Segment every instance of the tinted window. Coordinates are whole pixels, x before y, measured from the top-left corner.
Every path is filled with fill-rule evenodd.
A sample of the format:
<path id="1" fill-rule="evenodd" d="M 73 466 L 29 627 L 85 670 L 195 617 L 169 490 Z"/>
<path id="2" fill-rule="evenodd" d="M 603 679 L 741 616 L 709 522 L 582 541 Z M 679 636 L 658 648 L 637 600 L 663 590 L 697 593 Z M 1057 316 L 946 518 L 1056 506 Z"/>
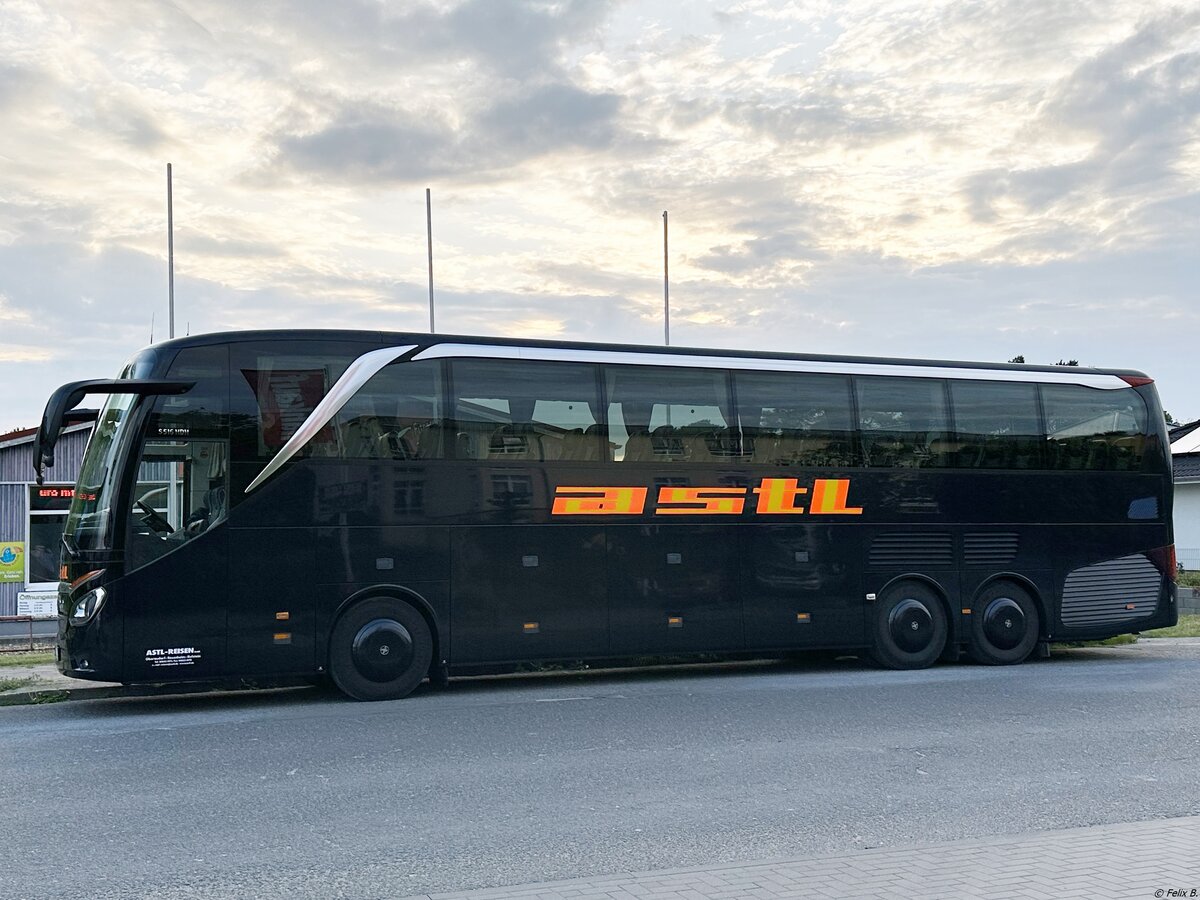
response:
<path id="1" fill-rule="evenodd" d="M 1132 389 L 1105 390 L 1073 385 L 1042 385 L 1041 392 L 1046 421 L 1049 464 L 1057 469 L 1140 470 L 1145 449 L 1147 422 L 1147 412 L 1143 399 Z"/>
<path id="2" fill-rule="evenodd" d="M 228 424 L 228 346 L 212 346 L 182 349 L 171 363 L 167 373 L 168 379 L 193 382 L 194 386 L 184 394 L 159 397 L 154 403 L 148 434 L 150 438 L 169 437 L 226 437 Z"/>
<path id="3" fill-rule="evenodd" d="M 1042 439 L 1036 386 L 1031 384 L 975 381 L 952 381 L 950 385 L 958 442 L 955 465 L 968 468 L 1001 468 L 1028 469 L 1042 467 Z"/>
<path id="4" fill-rule="evenodd" d="M 442 426 L 441 395 L 441 365 L 438 361 L 399 362 L 387 366 L 370 379 L 346 404 L 335 418 L 334 427 L 340 455 L 346 458 L 411 459 L 436 459 L 445 456 L 445 434 Z"/>
<path id="5" fill-rule="evenodd" d="M 741 458 L 740 439 L 733 421 L 727 375 L 724 371 L 615 366 L 606 369 L 609 433 L 615 449 L 615 460 L 624 461 L 667 463 L 717 461 Z"/>
<path id="6" fill-rule="evenodd" d="M 294 341 L 288 342 L 236 345 L 232 351 L 230 397 L 238 459 L 270 460 L 295 432 L 355 358 L 374 347 L 366 344 L 335 344 L 323 342 Z M 340 453 L 337 432 L 332 422 L 308 442 L 295 458 L 314 456 L 337 457 Z"/>
<path id="7" fill-rule="evenodd" d="M 745 452 L 751 462 L 769 465 L 827 466 L 848 466 L 858 464 L 854 448 L 854 431 L 850 383 L 847 377 L 833 375 L 735 372 L 733 376 Z"/>
<path id="8" fill-rule="evenodd" d="M 951 465 L 953 454 L 944 383 L 938 380 L 910 378 L 862 377 L 855 379 L 858 394 L 860 435 L 865 464 L 874 467 L 929 467 Z"/>
<path id="9" fill-rule="evenodd" d="M 455 397 L 448 437 L 453 458 L 489 460 L 581 461 L 602 459 L 606 445 L 600 425 L 597 368 L 588 364 L 499 360 L 455 360 L 450 364 Z"/>

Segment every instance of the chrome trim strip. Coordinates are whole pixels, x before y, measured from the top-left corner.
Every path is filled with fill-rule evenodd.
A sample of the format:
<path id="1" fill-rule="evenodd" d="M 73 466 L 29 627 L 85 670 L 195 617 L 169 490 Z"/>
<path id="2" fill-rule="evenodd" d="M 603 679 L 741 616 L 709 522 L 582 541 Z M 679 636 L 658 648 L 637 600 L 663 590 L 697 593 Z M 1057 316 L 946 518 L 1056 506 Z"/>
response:
<path id="1" fill-rule="evenodd" d="M 370 351 L 355 359 L 303 423 L 274 457 L 246 488 L 245 493 L 249 493 L 261 484 L 294 456 L 333 418 L 367 381 L 390 363 L 414 349 L 417 344 Z"/>
<path id="2" fill-rule="evenodd" d="M 645 352 L 596 350 L 445 343 L 427 348 L 414 356 L 414 360 L 449 358 L 491 358 L 704 368 L 723 368 L 743 370 L 944 378 L 1031 383 L 1072 384 L 1110 390 L 1130 387 L 1121 378 L 1113 375 L 1068 371 L 1056 372 L 962 368 L 947 366 L 907 365 L 876 363 L 848 363 L 829 361 L 663 354 L 649 349 Z"/>

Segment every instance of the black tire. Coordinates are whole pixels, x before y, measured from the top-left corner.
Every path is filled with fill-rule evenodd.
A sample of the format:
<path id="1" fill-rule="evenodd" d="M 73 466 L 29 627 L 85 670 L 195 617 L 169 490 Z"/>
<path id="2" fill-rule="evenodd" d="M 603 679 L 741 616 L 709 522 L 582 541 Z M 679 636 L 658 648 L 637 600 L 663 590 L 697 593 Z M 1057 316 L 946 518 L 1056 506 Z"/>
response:
<path id="1" fill-rule="evenodd" d="M 890 587 L 881 594 L 872 607 L 872 641 L 871 656 L 879 665 L 893 669 L 913 669 L 926 668 L 936 662 L 943 652 L 948 637 L 948 626 L 945 610 L 938 595 L 932 588 L 917 582 L 903 582 Z"/>
<path id="2" fill-rule="evenodd" d="M 1036 605 L 1028 592 L 1012 582 L 994 582 L 986 587 L 977 597 L 972 608 L 968 653 L 975 662 L 988 665 L 1010 665 L 1023 662 L 1035 648 L 1040 630 L 1040 617 Z"/>
<path id="3" fill-rule="evenodd" d="M 365 701 L 400 699 L 412 692 L 428 673 L 432 657 L 432 639 L 425 619 L 417 610 L 402 601 L 384 598 L 373 598 L 356 603 L 341 615 L 334 626 L 329 649 L 329 672 L 336 686 L 353 699 Z"/>

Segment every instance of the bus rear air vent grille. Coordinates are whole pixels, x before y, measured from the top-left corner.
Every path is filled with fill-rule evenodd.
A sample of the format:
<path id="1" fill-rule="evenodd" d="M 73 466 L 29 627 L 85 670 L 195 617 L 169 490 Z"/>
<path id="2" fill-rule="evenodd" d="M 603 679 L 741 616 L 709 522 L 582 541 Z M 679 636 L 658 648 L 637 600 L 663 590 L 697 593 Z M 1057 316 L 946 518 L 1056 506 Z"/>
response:
<path id="1" fill-rule="evenodd" d="M 965 565 L 995 566 L 1012 562 L 1017 555 L 1019 540 L 1017 533 L 978 533 L 964 535 L 963 557 Z"/>
<path id="2" fill-rule="evenodd" d="M 1064 583 L 1061 614 L 1063 625 L 1069 628 L 1079 628 L 1124 623 L 1151 616 L 1156 610 L 1162 577 L 1157 568 L 1144 555 L 1136 554 L 1095 564 L 1072 571 Z"/>
<path id="3" fill-rule="evenodd" d="M 953 537 L 949 534 L 893 534 L 877 536 L 870 547 L 868 562 L 871 567 L 916 569 L 923 568 L 952 567 L 954 562 Z"/>

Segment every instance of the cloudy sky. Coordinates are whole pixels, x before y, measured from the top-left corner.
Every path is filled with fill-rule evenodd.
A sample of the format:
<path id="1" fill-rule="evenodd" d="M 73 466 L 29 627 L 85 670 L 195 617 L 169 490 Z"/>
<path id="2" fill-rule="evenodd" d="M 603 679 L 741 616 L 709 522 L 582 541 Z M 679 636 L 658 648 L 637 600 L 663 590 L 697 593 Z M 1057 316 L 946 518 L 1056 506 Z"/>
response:
<path id="1" fill-rule="evenodd" d="M 662 336 L 662 216 L 669 209 L 673 344 L 1000 361 L 1014 357 L 1144 369 L 1155 377 L 1166 408 L 1181 420 L 1200 418 L 1200 305 L 1200 10 L 1145 0 L 1048 3 L 1044 0 L 641 2 L 482 0 L 290 2 L 0 0 L 0 431 L 35 424 L 48 391 L 68 379 L 111 376 L 134 350 L 167 333 L 165 163 L 174 163 L 177 332 L 269 327 L 355 327 L 421 331 L 427 328 L 424 188 L 433 189 L 438 328 L 442 332 L 656 343 Z"/>

